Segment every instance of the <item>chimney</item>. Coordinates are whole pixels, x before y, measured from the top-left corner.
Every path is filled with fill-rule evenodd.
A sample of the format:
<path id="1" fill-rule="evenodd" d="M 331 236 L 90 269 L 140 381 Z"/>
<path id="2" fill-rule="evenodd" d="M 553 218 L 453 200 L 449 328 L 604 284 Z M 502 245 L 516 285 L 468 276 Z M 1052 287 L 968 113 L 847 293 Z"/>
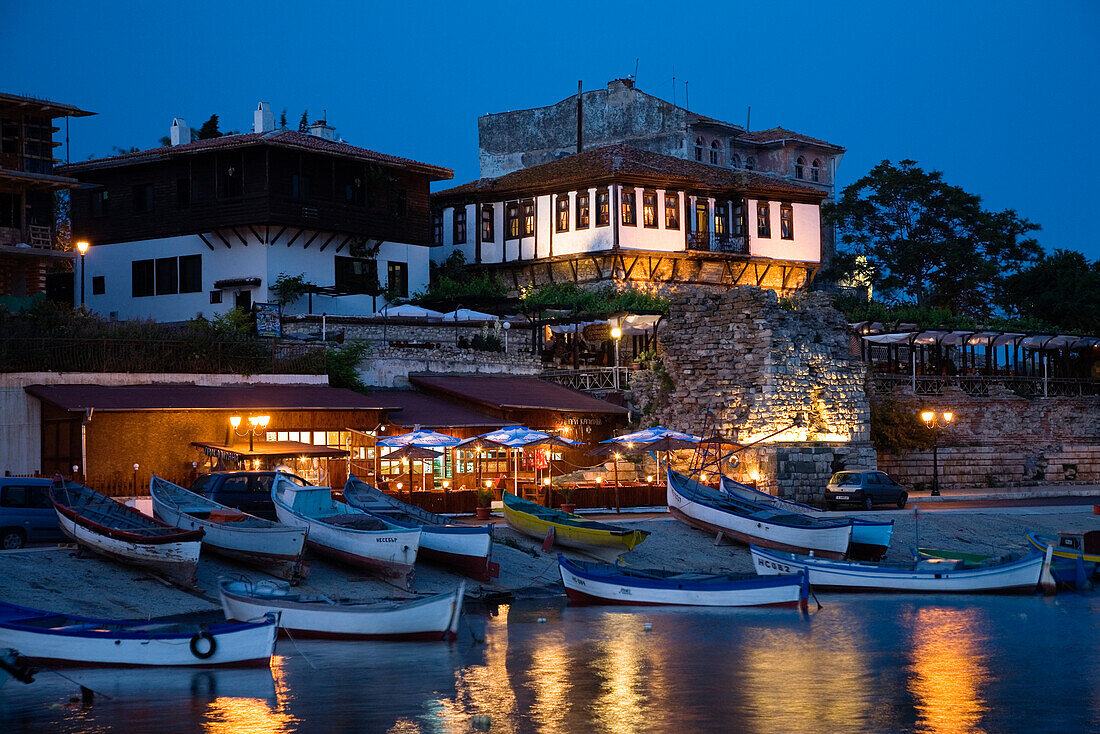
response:
<path id="1" fill-rule="evenodd" d="M 269 103 L 264 102 L 260 102 L 257 108 L 254 112 L 254 118 L 253 131 L 257 133 L 272 131 L 275 129 L 273 113 Z"/>
<path id="2" fill-rule="evenodd" d="M 336 132 L 335 128 L 328 125 L 326 120 L 322 119 L 311 123 L 309 130 L 309 134 L 326 140 L 332 141 L 336 141 Z"/>
<path id="3" fill-rule="evenodd" d="M 170 130 L 170 138 L 172 146 L 177 146 L 183 144 L 187 144 L 191 142 L 191 130 L 183 118 L 174 118 Z"/>

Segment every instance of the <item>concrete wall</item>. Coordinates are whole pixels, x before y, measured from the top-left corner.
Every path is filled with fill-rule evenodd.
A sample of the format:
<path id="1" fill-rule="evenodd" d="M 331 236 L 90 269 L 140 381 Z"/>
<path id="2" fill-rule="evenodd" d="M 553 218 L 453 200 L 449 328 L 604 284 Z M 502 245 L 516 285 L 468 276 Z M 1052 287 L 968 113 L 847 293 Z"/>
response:
<path id="1" fill-rule="evenodd" d="M 124 385 L 148 384 L 154 380 L 153 376 L 146 374 L 116 373 L 68 373 L 37 372 L 0 374 L 0 435 L 5 437 L 0 443 L 0 471 L 9 471 L 13 474 L 29 474 L 39 470 L 41 463 L 41 402 L 27 394 L 24 389 L 28 385 L 81 384 Z M 208 386 L 250 384 L 327 384 L 327 375 L 254 375 L 250 376 L 217 374 L 159 374 L 154 377 L 157 383 L 195 384 Z"/>

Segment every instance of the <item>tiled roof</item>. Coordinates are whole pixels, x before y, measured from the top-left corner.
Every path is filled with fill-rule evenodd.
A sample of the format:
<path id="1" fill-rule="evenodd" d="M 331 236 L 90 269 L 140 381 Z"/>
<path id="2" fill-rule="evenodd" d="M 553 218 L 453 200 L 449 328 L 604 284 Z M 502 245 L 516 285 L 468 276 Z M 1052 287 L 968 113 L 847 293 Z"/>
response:
<path id="1" fill-rule="evenodd" d="M 347 389 L 318 385 L 256 385 L 202 386 L 191 384 L 153 384 L 120 386 L 71 384 L 67 385 L 29 385 L 24 390 L 29 394 L 66 411 L 82 412 L 89 408 L 99 411 L 133 411 L 198 409 L 243 410 L 281 409 L 292 410 L 368 410 L 388 407 L 379 401 Z"/>
<path id="2" fill-rule="evenodd" d="M 354 146 L 343 142 L 333 141 L 287 129 L 281 129 L 262 133 L 246 133 L 196 141 L 175 146 L 169 146 L 68 164 L 58 168 L 65 172 L 78 172 L 152 162 L 209 150 L 226 150 L 258 145 L 265 145 L 280 148 L 315 152 L 400 167 L 427 174 L 433 180 L 450 180 L 453 176 L 453 170 Z"/>
<path id="3" fill-rule="evenodd" d="M 504 425 L 501 419 L 493 417 L 467 407 L 455 404 L 444 399 L 409 390 L 382 390 L 370 392 L 369 397 L 389 407 L 389 422 L 411 429 L 418 425 L 423 428 L 438 429 L 465 427 L 499 428 Z"/>
<path id="4" fill-rule="evenodd" d="M 462 375 L 409 375 L 409 381 L 416 387 L 467 400 L 496 409 L 528 409 L 591 413 L 626 414 L 626 409 L 560 385 L 533 377 Z"/>
<path id="5" fill-rule="evenodd" d="M 679 186 L 695 186 L 752 191 L 802 194 L 819 197 L 826 195 L 818 188 L 757 172 L 727 169 L 643 150 L 626 144 L 613 144 L 591 149 L 546 163 L 518 170 L 499 177 L 482 179 L 434 193 L 432 197 L 444 199 L 479 194 L 490 194 L 562 187 L 608 178 L 638 176 L 662 177 Z"/>
<path id="6" fill-rule="evenodd" d="M 68 116 L 79 117 L 95 115 L 96 113 L 84 110 L 69 104 L 59 103 L 44 99 L 0 92 L 0 108 L 15 109 L 20 109 L 26 112 L 43 116 L 48 116 L 52 119 Z"/>
<path id="7" fill-rule="evenodd" d="M 787 140 L 840 150 L 844 150 L 843 147 L 789 130 L 779 127 L 765 130 L 746 132 L 739 135 L 738 139 L 760 144 L 772 143 Z"/>

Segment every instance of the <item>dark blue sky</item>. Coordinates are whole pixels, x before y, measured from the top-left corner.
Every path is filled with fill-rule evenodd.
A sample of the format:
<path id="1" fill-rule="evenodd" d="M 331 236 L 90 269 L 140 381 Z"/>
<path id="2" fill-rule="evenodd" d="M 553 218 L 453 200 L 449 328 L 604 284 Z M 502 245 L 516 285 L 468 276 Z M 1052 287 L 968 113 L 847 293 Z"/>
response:
<path id="1" fill-rule="evenodd" d="M 72 159 L 111 154 L 112 146 L 154 147 L 177 115 L 196 127 L 216 111 L 224 129 L 248 130 L 257 101 L 268 101 L 295 124 L 304 109 L 327 118 L 350 143 L 453 168 L 457 184 L 477 177 L 477 118 L 480 114 L 550 104 L 575 93 L 578 78 L 590 89 L 631 73 L 638 58 L 638 88 L 671 99 L 673 75 L 689 82 L 692 110 L 742 124 L 751 104 L 753 130 L 780 125 L 847 147 L 838 175 L 843 186 L 883 159 L 911 158 L 982 197 L 989 208 L 1011 208 L 1044 226 L 1038 238 L 1047 249 L 1071 248 L 1100 259 L 1100 242 L 1089 224 L 1100 194 L 1100 147 L 1094 133 L 1100 114 L 1100 3 L 1091 2 L 749 3 L 507 3 L 213 2 L 72 2 L 0 0 L 0 89 L 79 105 L 100 115 L 72 121 Z"/>

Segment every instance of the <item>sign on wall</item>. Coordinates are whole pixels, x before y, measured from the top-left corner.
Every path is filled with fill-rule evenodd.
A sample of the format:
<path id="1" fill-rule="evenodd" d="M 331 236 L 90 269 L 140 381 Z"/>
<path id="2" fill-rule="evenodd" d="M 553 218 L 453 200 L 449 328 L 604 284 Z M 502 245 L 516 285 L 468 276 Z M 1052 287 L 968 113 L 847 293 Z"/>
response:
<path id="1" fill-rule="evenodd" d="M 258 336 L 277 338 L 281 337 L 281 308 L 278 304 L 270 303 L 254 303 L 254 307 L 256 331 Z"/>

